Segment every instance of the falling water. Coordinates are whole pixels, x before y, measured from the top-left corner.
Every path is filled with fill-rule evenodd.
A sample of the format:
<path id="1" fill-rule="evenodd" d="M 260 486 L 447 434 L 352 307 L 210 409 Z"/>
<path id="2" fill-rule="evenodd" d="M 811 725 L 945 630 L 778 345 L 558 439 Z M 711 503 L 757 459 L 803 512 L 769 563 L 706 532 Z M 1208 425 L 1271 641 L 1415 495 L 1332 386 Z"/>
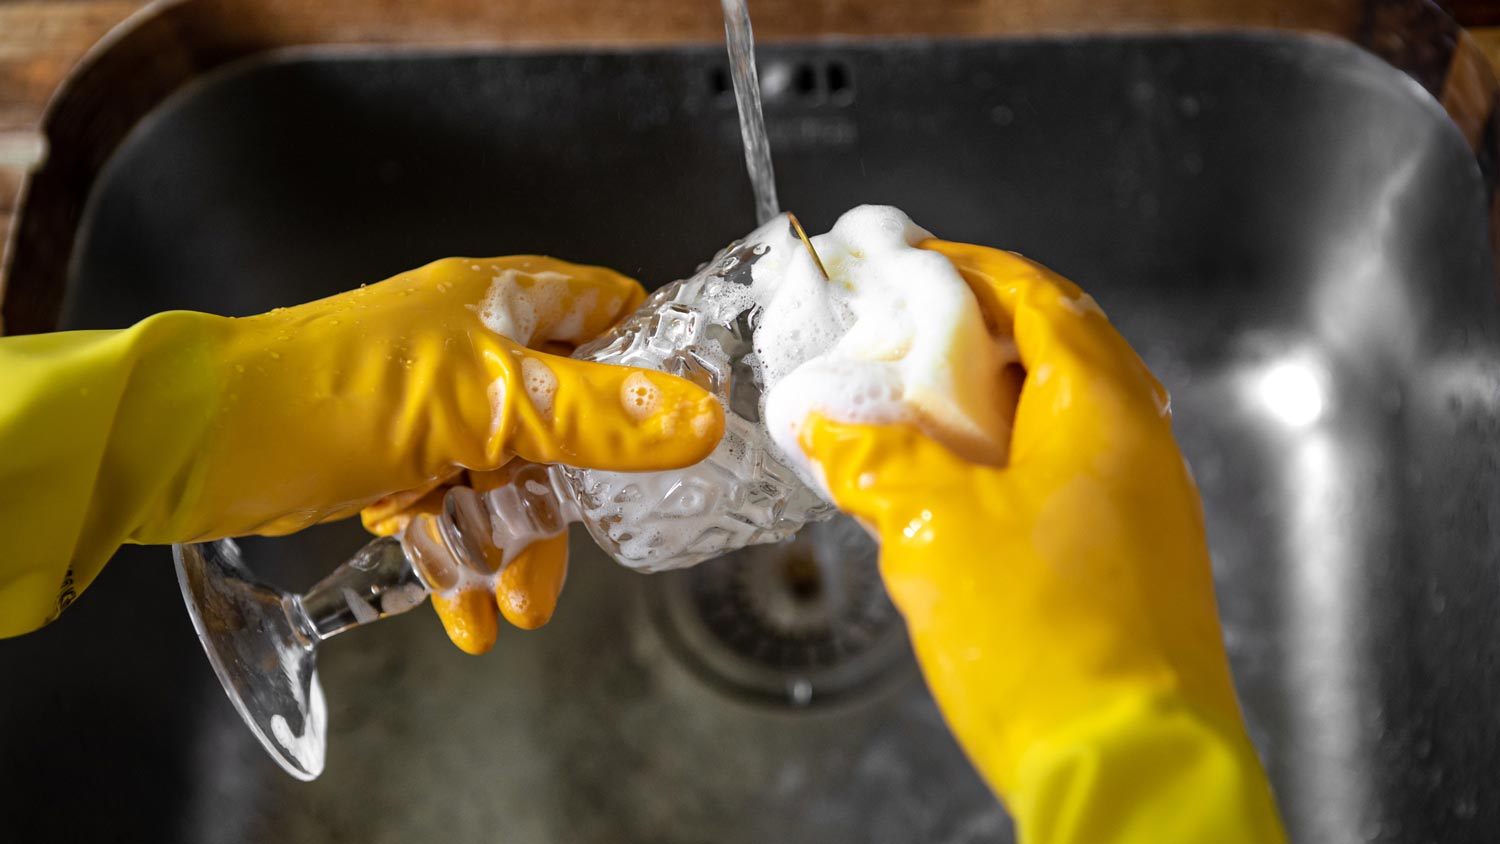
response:
<path id="1" fill-rule="evenodd" d="M 747 166 L 755 198 L 757 221 L 763 224 L 779 213 L 771 154 L 766 132 L 754 52 L 753 37 L 746 0 L 721 0 L 725 23 L 726 38 Z"/>

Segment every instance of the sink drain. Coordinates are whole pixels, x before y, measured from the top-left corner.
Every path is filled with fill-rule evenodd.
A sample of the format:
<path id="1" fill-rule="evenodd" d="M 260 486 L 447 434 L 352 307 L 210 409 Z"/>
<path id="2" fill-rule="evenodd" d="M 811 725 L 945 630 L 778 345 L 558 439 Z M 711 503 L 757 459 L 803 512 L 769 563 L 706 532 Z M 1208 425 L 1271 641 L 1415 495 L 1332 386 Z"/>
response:
<path id="1" fill-rule="evenodd" d="M 687 570 L 654 576 L 649 590 L 653 614 L 667 642 L 687 666 L 714 685 L 739 696 L 766 702 L 801 707 L 841 701 L 878 687 L 883 680 L 903 676 L 912 663 L 903 623 L 885 592 L 877 568 L 878 547 L 852 519 L 841 517 L 808 526 L 789 542 L 751 547 Z"/>

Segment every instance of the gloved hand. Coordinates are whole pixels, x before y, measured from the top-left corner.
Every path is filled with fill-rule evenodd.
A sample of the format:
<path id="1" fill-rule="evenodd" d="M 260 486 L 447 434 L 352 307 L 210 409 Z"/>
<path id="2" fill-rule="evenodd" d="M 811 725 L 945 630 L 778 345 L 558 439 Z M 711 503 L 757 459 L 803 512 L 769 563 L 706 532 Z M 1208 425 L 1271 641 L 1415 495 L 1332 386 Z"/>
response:
<path id="1" fill-rule="evenodd" d="M 126 329 L 0 338 L 0 565 L 0 636 L 28 632 L 51 618 L 91 581 L 119 544 L 195 541 L 250 533 L 279 534 L 356 512 L 382 495 L 440 483 L 462 469 L 495 470 L 513 457 L 626 471 L 667 469 L 694 463 L 712 450 L 722 432 L 722 409 L 713 397 L 682 379 L 577 361 L 527 347 L 577 343 L 598 333 L 642 301 L 640 285 L 608 270 L 535 257 L 492 259 L 447 259 L 329 299 L 239 320 L 183 311 L 160 314 Z M 624 395 L 627 379 L 654 384 L 659 401 L 645 408 Z"/>
<path id="2" fill-rule="evenodd" d="M 846 425 L 815 414 L 800 427 L 800 441 L 840 507 L 861 519 L 881 540 L 881 568 L 891 596 L 904 615 L 925 677 L 957 738 L 1014 815 L 1022 841 L 1044 844 L 1114 842 L 1265 842 L 1285 839 L 1267 783 L 1244 731 L 1222 642 L 1198 494 L 1172 435 L 1167 395 L 1089 296 L 1048 270 L 1011 253 L 938 241 L 923 242 L 955 263 L 995 325 L 1011 324 L 1025 374 L 1007 467 L 968 464 L 913 425 Z"/>
<path id="3" fill-rule="evenodd" d="M 539 628 L 551 620 L 566 577 L 568 564 L 568 534 L 564 533 L 531 543 L 511 559 L 491 561 L 498 573 L 494 591 L 464 590 L 451 597 L 432 592 L 430 600 L 451 641 L 464 652 L 477 655 L 488 652 L 498 639 L 498 617 L 525 631 Z M 425 530 L 432 539 L 425 547 L 448 559 L 448 565 L 456 568 L 463 565 L 446 549 L 433 519 L 442 513 L 447 492 L 455 486 L 466 486 L 481 494 L 512 482 L 516 471 L 531 464 L 516 459 L 499 470 L 490 472 L 464 471 L 444 481 L 384 497 L 360 511 L 365 528 L 379 536 L 391 536 L 403 530 Z"/>

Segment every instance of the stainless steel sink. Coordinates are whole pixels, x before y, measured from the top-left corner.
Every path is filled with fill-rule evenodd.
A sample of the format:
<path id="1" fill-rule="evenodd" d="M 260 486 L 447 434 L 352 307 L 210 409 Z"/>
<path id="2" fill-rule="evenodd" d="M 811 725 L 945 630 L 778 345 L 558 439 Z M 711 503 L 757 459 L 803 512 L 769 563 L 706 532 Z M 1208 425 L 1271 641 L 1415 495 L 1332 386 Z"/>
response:
<path id="1" fill-rule="evenodd" d="M 1342 41 L 1283 35 L 903 43 L 767 48 L 762 71 L 783 202 L 815 229 L 858 202 L 896 203 L 941 236 L 1011 247 L 1054 267 L 1092 291 L 1173 392 L 1179 437 L 1203 489 L 1226 633 L 1247 717 L 1297 841 L 1488 842 L 1500 826 L 1500 495 L 1500 317 L 1486 237 L 1488 199 L 1473 152 L 1430 96 L 1406 76 Z M 563 607 L 541 633 L 507 632 L 489 657 L 463 657 L 421 612 L 332 642 L 321 660 L 333 718 L 327 774 L 310 786 L 291 781 L 262 752 L 220 693 L 183 612 L 165 549 L 127 549 L 58 624 L 0 646 L 2 813 L 20 840 L 267 841 L 954 842 L 1011 840 L 1010 823 L 953 743 L 904 652 L 836 700 L 797 706 L 720 671 L 723 658 L 760 661 L 762 680 L 799 658 L 801 640 L 767 621 L 763 591 L 798 588 L 790 566 L 739 577 L 755 560 L 648 578 L 611 566 L 579 536 Z M 450 254 L 540 252 L 611 265 L 654 285 L 682 276 L 753 222 L 721 51 L 696 49 L 588 54 L 281 53 L 225 68 L 169 99 L 130 134 L 95 187 L 74 258 L 66 327 L 117 327 L 167 307 L 245 314 L 326 295 Z M 355 525 L 246 544 L 269 578 L 304 587 L 362 541 Z M 733 621 L 687 634 L 694 614 Z M 851 578 L 871 564 L 851 551 Z"/>

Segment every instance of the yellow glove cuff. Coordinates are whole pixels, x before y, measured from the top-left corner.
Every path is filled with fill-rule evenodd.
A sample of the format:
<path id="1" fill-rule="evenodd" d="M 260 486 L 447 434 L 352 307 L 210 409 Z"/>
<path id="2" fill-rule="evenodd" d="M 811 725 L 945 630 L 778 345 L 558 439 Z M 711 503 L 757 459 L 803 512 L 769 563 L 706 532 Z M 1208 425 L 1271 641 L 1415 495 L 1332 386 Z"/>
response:
<path id="1" fill-rule="evenodd" d="M 89 585 L 118 546 L 132 538 L 139 526 L 162 519 L 192 497 L 203 479 L 194 462 L 216 417 L 219 387 L 214 353 L 225 319 L 196 313 L 170 312 L 154 316 L 126 330 L 77 332 L 4 338 L 0 347 L 0 431 L 0 532 L 6 559 L 0 565 L 0 637 L 23 633 L 50 621 Z"/>
<path id="2" fill-rule="evenodd" d="M 1045 844 L 1198 844 L 1274 844 L 1285 841 L 1278 814 L 1255 752 L 1240 728 L 1171 694 L 1128 694 L 1090 711 L 1088 715 L 1034 738 L 1016 766 L 1014 785 L 1008 789 L 1008 803 L 1023 841 Z"/>

